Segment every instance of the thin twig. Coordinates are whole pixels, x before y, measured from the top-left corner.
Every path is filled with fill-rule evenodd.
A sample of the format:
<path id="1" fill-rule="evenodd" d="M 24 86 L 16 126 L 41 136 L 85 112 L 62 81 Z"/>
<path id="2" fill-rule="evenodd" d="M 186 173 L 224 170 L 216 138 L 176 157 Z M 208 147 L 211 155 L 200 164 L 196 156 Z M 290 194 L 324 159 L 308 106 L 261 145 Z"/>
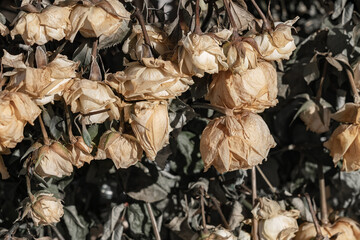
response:
<path id="1" fill-rule="evenodd" d="M 353 94 L 354 99 L 354 103 L 360 103 L 360 97 L 354 81 L 353 75 L 351 71 L 349 70 L 351 69 L 346 68 L 346 72 L 348 76 L 349 81 Z"/>
<path id="2" fill-rule="evenodd" d="M 144 40 L 146 44 L 150 47 L 151 47 L 151 42 L 147 32 L 145 24 L 144 19 L 139 9 L 137 8 L 134 14 L 135 17 L 137 18 L 142 29 L 142 31 L 144 36 Z"/>
<path id="3" fill-rule="evenodd" d="M 20 225 L 17 221 L 9 230 L 5 236 L 4 235 L 4 240 L 11 240 L 13 235 L 15 234 Z"/>
<path id="4" fill-rule="evenodd" d="M 203 230 L 206 235 L 208 232 L 206 225 L 205 211 L 204 202 L 205 204 L 204 194 L 204 190 L 201 186 L 200 189 L 200 194 L 201 192 L 200 199 L 201 206 L 202 222 Z"/>
<path id="5" fill-rule="evenodd" d="M 264 180 L 269 187 L 271 191 L 271 192 L 275 194 L 276 192 L 276 188 L 274 187 L 273 186 L 269 180 L 258 165 L 257 164 L 256 169 L 257 169 Z"/>
<path id="6" fill-rule="evenodd" d="M 56 227 L 57 226 L 51 225 L 50 225 L 52 229 L 56 234 L 59 239 L 61 240 L 65 240 L 65 239 L 60 232 Z"/>
<path id="7" fill-rule="evenodd" d="M 215 197 L 211 196 L 210 197 L 216 208 L 221 218 L 225 228 L 228 229 L 230 229 L 230 227 L 222 211 L 217 199 Z"/>
<path id="8" fill-rule="evenodd" d="M 236 30 L 237 32 L 237 28 L 238 29 L 235 21 L 232 14 L 230 9 L 230 5 L 228 1 L 229 0 L 223 0 L 226 11 L 230 21 L 231 26 L 235 32 Z"/>
<path id="9" fill-rule="evenodd" d="M 153 230 L 156 240 L 161 240 L 161 239 L 158 229 L 156 221 L 151 207 L 150 203 L 146 202 L 146 207 L 148 212 L 150 216 L 151 221 L 153 229 Z"/>
<path id="10" fill-rule="evenodd" d="M 81 114 L 83 117 L 90 116 L 102 113 L 109 111 L 111 110 L 109 109 L 103 109 L 101 110 L 90 112 L 86 114 Z"/>
<path id="11" fill-rule="evenodd" d="M 29 174 L 26 174 L 26 182 L 27 192 L 31 202 L 33 203 L 35 200 L 35 198 L 31 191 L 31 184 Z"/>
<path id="12" fill-rule="evenodd" d="M 314 223 L 317 234 L 316 235 L 316 240 L 322 240 L 323 238 L 323 237 L 319 223 L 314 210 L 313 207 L 311 200 L 311 199 L 308 193 L 305 193 L 304 195 L 306 199 L 309 206 L 309 207 Z"/>
<path id="13" fill-rule="evenodd" d="M 257 197 L 257 192 L 256 175 L 256 168 L 254 165 L 252 168 L 252 173 L 251 177 L 252 183 L 252 205 L 254 209 L 256 203 Z M 252 239 L 254 240 L 258 240 L 258 219 L 254 217 L 252 219 Z"/>
<path id="14" fill-rule="evenodd" d="M 318 175 L 319 179 L 320 197 L 321 215 L 321 222 L 323 225 L 329 223 L 328 218 L 327 203 L 325 189 L 325 182 L 323 170 L 323 165 L 320 159 L 317 163 L 318 165 Z"/>
<path id="15" fill-rule="evenodd" d="M 42 118 L 41 113 L 39 116 L 39 120 L 42 133 L 44 140 L 44 144 L 46 145 L 50 145 L 50 141 L 48 135 L 43 121 Z"/>
<path id="16" fill-rule="evenodd" d="M 195 31 L 193 31 L 197 34 L 202 34 L 200 22 L 200 10 L 199 1 L 201 0 L 196 0 L 195 18 Z"/>
<path id="17" fill-rule="evenodd" d="M 76 139 L 73 134 L 72 129 L 71 117 L 70 112 L 67 105 L 66 104 L 64 100 L 64 106 L 65 110 L 66 120 L 67 128 L 70 141 L 70 143 L 75 143 L 76 141 Z"/>
<path id="18" fill-rule="evenodd" d="M 263 28 L 267 30 L 270 30 L 271 28 L 271 26 L 268 20 L 258 5 L 255 0 L 251 0 L 252 3 L 259 14 L 263 21 Z"/>

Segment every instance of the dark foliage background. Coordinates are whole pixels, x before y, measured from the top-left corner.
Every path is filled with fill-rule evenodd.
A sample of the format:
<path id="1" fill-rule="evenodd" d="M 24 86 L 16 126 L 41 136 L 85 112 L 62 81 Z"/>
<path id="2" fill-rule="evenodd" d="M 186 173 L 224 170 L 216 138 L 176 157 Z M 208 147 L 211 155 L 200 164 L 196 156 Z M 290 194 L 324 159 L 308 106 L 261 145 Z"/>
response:
<path id="1" fill-rule="evenodd" d="M 244 170 L 220 174 L 213 168 L 204 173 L 199 148 L 201 132 L 214 114 L 212 110 L 191 108 L 195 98 L 200 102 L 211 79 L 207 76 L 195 82 L 189 91 L 171 103 L 170 112 L 171 124 L 174 129 L 170 138 L 170 144 L 160 152 L 155 162 L 144 161 L 124 170 L 116 170 L 111 160 L 97 161 L 74 171 L 72 176 L 61 179 L 53 178 L 47 181 L 47 189 L 63 200 L 65 211 L 64 218 L 55 226 L 66 239 L 153 239 L 152 226 L 144 201 L 151 203 L 163 239 L 191 239 L 201 232 L 200 189 L 206 189 L 206 221 L 211 226 L 224 225 L 215 204 L 219 204 L 232 230 L 238 235 L 241 229 L 249 231 L 250 227 L 240 221 L 251 217 L 250 172 Z M 344 67 L 352 67 L 359 62 L 360 50 L 360 2 L 355 0 L 314 0 L 274 0 L 271 4 L 271 11 L 275 20 L 285 21 L 299 15 L 300 19 L 295 25 L 297 49 L 289 60 L 278 66 L 279 102 L 277 106 L 262 113 L 277 143 L 277 147 L 271 150 L 268 159 L 260 167 L 277 190 L 277 194 L 273 194 L 261 176 L 257 176 L 259 195 L 281 200 L 301 210 L 301 221 L 312 221 L 304 199 L 298 195 L 307 191 L 319 207 L 319 192 L 316 163 L 320 161 L 324 166 L 327 199 L 332 215 L 347 216 L 360 221 L 360 172 L 341 173 L 339 166 L 335 168 L 328 152 L 322 145 L 337 126 L 337 122 L 331 122 L 331 131 L 319 135 L 306 130 L 306 126 L 296 115 L 306 101 L 316 95 L 324 65 L 328 62 L 322 96 L 331 106 L 334 112 L 346 102 L 353 100 Z M 26 126 L 25 139 L 11 154 L 3 157 L 11 177 L 0 182 L 0 236 L 4 236 L 13 227 L 18 215 L 17 209 L 23 199 L 27 196 L 22 156 L 41 133 L 37 122 L 35 127 Z M 51 227 L 34 227 L 29 218 L 16 223 L 17 230 L 13 239 L 48 237 L 57 237 Z M 101 49 L 100 54 L 105 68 L 112 72 L 123 69 L 121 44 Z M 45 122 L 53 138 L 60 138 L 64 131 L 62 124 L 64 117 L 63 108 L 56 106 L 46 105 L 49 117 Z M 169 23 L 176 20 L 177 0 L 164 4 L 160 1 L 149 1 L 143 5 Z M 86 40 L 79 37 L 74 44 L 67 44 L 62 54 L 81 60 L 83 66 L 88 64 L 85 52 L 91 51 L 91 44 L 85 44 Z M 15 18 L 20 1 L 0 1 L 0 20 L 8 25 Z M 0 37 L 0 47 L 14 54 L 23 51 L 19 48 L 20 38 Z M 93 141 L 98 142 L 103 126 L 93 125 L 88 129 Z M 51 42 L 46 45 L 48 51 L 55 50 L 62 42 Z M 259 4 L 265 11 L 268 1 L 260 0 Z M 246 0 L 250 12 L 259 17 L 251 5 Z M 45 189 L 44 184 L 38 183 L 34 188 Z M 206 28 L 211 28 L 212 19 Z M 168 15 L 162 14 L 164 9 Z M 187 1 L 181 0 L 181 5 Z"/>

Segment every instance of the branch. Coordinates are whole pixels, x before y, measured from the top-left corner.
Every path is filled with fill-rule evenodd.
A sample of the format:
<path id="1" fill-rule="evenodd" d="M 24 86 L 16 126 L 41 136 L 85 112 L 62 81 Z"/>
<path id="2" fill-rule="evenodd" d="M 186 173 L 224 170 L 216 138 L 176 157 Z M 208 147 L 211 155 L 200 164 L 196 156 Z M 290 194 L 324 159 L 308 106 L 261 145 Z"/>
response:
<path id="1" fill-rule="evenodd" d="M 257 197 L 257 192 L 256 175 L 256 168 L 254 165 L 252 168 L 252 173 L 251 177 L 252 183 L 252 207 L 254 208 L 256 203 Z M 258 218 L 257 220 L 254 216 L 252 219 L 252 233 L 251 231 L 252 239 L 254 240 L 258 240 Z"/>
<path id="2" fill-rule="evenodd" d="M 316 235 L 316 240 L 321 240 L 325 237 L 323 237 L 319 223 L 314 210 L 313 207 L 310 197 L 308 193 L 306 193 L 304 194 L 306 199 L 309 206 L 309 207 L 314 223 L 317 234 Z"/>
<path id="3" fill-rule="evenodd" d="M 156 221 L 151 207 L 150 203 L 146 202 L 146 207 L 148 212 L 150 216 L 151 221 L 153 229 L 153 230 L 156 240 L 161 240 L 161 239 L 158 229 Z"/>

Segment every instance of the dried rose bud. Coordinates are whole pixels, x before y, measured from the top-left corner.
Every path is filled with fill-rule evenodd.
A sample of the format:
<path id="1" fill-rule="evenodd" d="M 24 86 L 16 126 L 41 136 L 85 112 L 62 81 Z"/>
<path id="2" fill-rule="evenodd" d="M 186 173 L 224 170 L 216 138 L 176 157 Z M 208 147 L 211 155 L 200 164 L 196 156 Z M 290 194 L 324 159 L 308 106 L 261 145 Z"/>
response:
<path id="1" fill-rule="evenodd" d="M 6 26 L 0 22 L 0 35 L 3 36 L 7 36 L 5 35 L 9 34 L 9 30 L 8 30 L 7 26 Z"/>
<path id="2" fill-rule="evenodd" d="M 217 73 L 222 70 L 227 70 L 228 67 L 226 61 L 226 57 L 223 52 L 223 49 L 219 46 L 221 43 L 216 37 L 208 34 L 199 35 L 195 33 L 190 33 L 179 42 L 180 47 L 178 49 L 177 56 L 180 69 L 182 72 L 188 75 L 194 75 L 198 77 L 203 77 L 206 72 L 212 74 Z"/>
<path id="3" fill-rule="evenodd" d="M 65 146 L 58 142 L 54 142 L 50 145 L 44 145 L 38 149 L 33 152 L 32 156 L 32 160 L 35 165 L 35 170 L 39 176 L 44 177 L 50 177 L 55 176 L 60 178 L 64 176 L 70 176 L 73 171 L 72 161 L 74 162 L 72 154 Z"/>
<path id="4" fill-rule="evenodd" d="M 79 31 L 83 37 L 88 38 L 96 38 L 102 36 L 110 36 L 116 33 L 122 25 L 124 21 L 130 20 L 130 14 L 125 8 L 122 3 L 116 0 L 103 0 L 100 7 L 100 5 L 83 5 L 79 4 L 75 6 L 71 12 L 70 19 L 71 24 L 72 28 L 66 38 L 72 42 Z"/>
<path id="5" fill-rule="evenodd" d="M 249 112 L 244 112 L 234 116 L 226 116 L 215 119 L 209 122 L 209 123 L 202 133 L 200 144 L 200 151 L 204 162 L 205 172 L 212 165 L 221 173 L 241 169 L 248 169 L 261 163 L 267 156 L 270 149 L 276 145 L 275 141 L 271 135 L 267 125 L 259 115 Z"/>
<path id="6" fill-rule="evenodd" d="M 227 57 L 227 63 L 229 67 L 229 71 L 230 70 L 234 73 L 241 73 L 246 71 L 246 70 L 255 68 L 257 65 L 258 52 L 257 51 L 251 44 L 245 41 L 237 41 L 233 42 L 229 42 L 223 46 L 224 52 Z"/>
<path id="7" fill-rule="evenodd" d="M 169 61 L 164 61 L 159 59 L 149 58 L 142 58 L 143 64 L 136 62 L 129 64 L 125 71 L 108 76 L 108 80 L 106 82 L 124 96 L 126 100 L 141 100 L 145 99 L 150 100 L 155 100 L 175 98 L 185 92 L 193 82 L 192 78 L 179 73 L 178 69 Z"/>
<path id="8" fill-rule="evenodd" d="M 205 239 L 203 236 L 198 239 L 201 240 L 199 239 L 205 240 L 237 240 L 237 236 L 236 238 L 232 233 L 227 230 L 220 228 L 219 229 L 215 229 L 210 235 L 205 237 Z"/>
<path id="9" fill-rule="evenodd" d="M 347 171 L 345 172 L 360 170 L 360 162 L 358 154 L 360 150 L 360 125 L 354 124 L 343 124 L 338 127 L 335 130 L 328 141 L 324 143 L 324 147 L 328 148 L 330 150 L 330 154 L 333 158 L 333 161 L 336 166 L 341 159 L 343 160 L 342 167 L 342 171 Z"/>
<path id="10" fill-rule="evenodd" d="M 209 91 L 206 97 L 211 103 L 211 104 L 220 106 L 231 109 L 244 109 L 256 112 L 261 112 L 268 108 L 277 105 L 277 77 L 275 68 L 269 62 L 259 62 L 256 68 L 247 70 L 247 71 L 240 74 L 234 74 L 230 71 L 223 71 L 213 75 L 213 80 L 209 87 Z"/>
<path id="11" fill-rule="evenodd" d="M 263 59 L 270 61 L 285 59 L 289 59 L 289 58 L 292 53 L 296 48 L 295 44 L 294 39 L 291 33 L 292 26 L 299 18 L 297 17 L 292 20 L 289 20 L 283 23 L 279 22 L 275 23 L 275 29 L 270 33 L 266 32 L 260 35 L 253 37 L 258 46 Z"/>
<path id="12" fill-rule="evenodd" d="M 118 120 L 120 117 L 120 99 L 114 95 L 112 91 L 109 86 L 102 82 L 89 80 L 85 79 L 74 79 L 73 81 L 64 92 L 63 96 L 66 103 L 71 106 L 71 111 L 74 113 L 79 112 L 82 114 L 87 114 L 98 111 L 105 110 L 103 112 L 88 116 L 85 117 L 85 123 L 88 124 L 97 123 L 101 123 L 110 117 L 110 120 L 114 119 Z"/>
<path id="13" fill-rule="evenodd" d="M 61 95 L 62 95 L 67 83 L 73 78 L 77 76 L 76 70 L 79 66 L 79 62 L 74 62 L 70 60 L 64 55 L 58 54 L 54 60 L 42 68 L 36 68 L 28 67 L 19 63 L 13 64 L 22 68 L 15 68 L 10 74 L 10 80 L 6 88 L 7 90 L 21 92 L 25 93 L 32 97 L 35 102 L 39 105 L 44 105 L 55 100 L 59 100 Z"/>
<path id="14" fill-rule="evenodd" d="M 42 45 L 54 39 L 59 41 L 65 37 L 71 29 L 69 18 L 71 9 L 70 7 L 62 7 L 51 5 L 41 11 L 41 13 L 27 13 L 21 12 L 14 28 L 10 33 L 12 38 L 14 39 L 15 35 L 21 35 L 24 41 L 27 45 L 31 45 L 35 44 Z"/>
<path id="15" fill-rule="evenodd" d="M 323 236 L 329 238 L 333 236 L 337 236 L 336 240 L 356 240 L 360 239 L 360 224 L 351 219 L 344 217 L 340 217 L 342 218 L 337 219 L 334 224 L 330 225 L 321 226 L 321 231 Z M 317 233 L 315 228 L 314 223 L 307 222 L 300 225 L 299 230 L 296 234 L 295 240 L 311 240 L 315 238 Z"/>
<path id="16" fill-rule="evenodd" d="M 35 103 L 25 94 L 17 92 L 9 92 L 6 90 L 2 90 L 4 91 L 0 91 L 0 153 L 8 152 L 8 148 L 14 148 L 16 144 L 22 141 L 24 136 L 23 135 L 24 126 L 28 122 L 33 125 L 33 121 L 38 117 L 41 111 Z"/>
<path id="17" fill-rule="evenodd" d="M 170 126 L 169 124 L 168 109 L 168 105 L 166 101 L 146 101 L 144 102 L 138 102 L 133 105 L 131 113 L 127 113 L 132 129 L 136 136 L 142 148 L 145 152 L 147 157 L 154 161 L 158 151 L 162 149 L 168 143 Z"/>
<path id="18" fill-rule="evenodd" d="M 296 219 L 299 217 L 300 213 L 298 210 L 292 210 L 288 211 L 282 210 L 279 204 L 275 201 L 271 200 L 267 198 L 259 198 L 259 203 L 253 208 L 252 212 L 255 218 L 259 220 L 259 234 L 261 240 L 276 240 L 280 239 L 283 240 L 292 240 L 295 236 L 295 232 L 299 231 Z"/>
<path id="19" fill-rule="evenodd" d="M 320 112 L 320 108 L 316 103 L 311 100 L 310 100 L 305 103 L 307 106 L 305 110 L 300 113 L 300 119 L 305 123 L 306 127 L 306 129 L 316 133 L 323 133 L 329 131 L 330 120 L 330 116 L 331 112 L 329 108 L 324 107 L 322 113 Z"/>
<path id="20" fill-rule="evenodd" d="M 54 224 L 59 222 L 64 213 L 63 208 L 63 206 L 60 199 L 55 198 L 52 194 L 40 193 L 42 194 L 37 195 L 34 203 L 32 203 L 30 211 L 28 212 L 28 216 L 31 217 L 35 225 L 35 226 L 42 225 L 47 225 Z"/>
<path id="21" fill-rule="evenodd" d="M 74 140 L 75 140 L 74 143 L 68 145 L 67 148 L 71 153 L 72 155 L 73 165 L 79 168 L 83 166 L 85 162 L 90 163 L 94 158 L 91 154 L 93 147 L 89 147 L 81 136 L 76 136 Z"/>
<path id="22" fill-rule="evenodd" d="M 141 60 L 143 57 L 148 55 L 148 53 L 144 53 L 144 49 L 143 45 L 145 44 L 143 33 L 140 25 L 135 25 L 132 29 L 132 33 L 125 41 L 122 48 L 123 52 L 130 55 L 131 59 L 136 60 Z M 168 38 L 167 34 L 161 29 L 155 26 L 145 25 L 151 44 L 151 46 L 156 52 L 162 56 L 168 53 L 172 52 L 175 46 Z"/>
<path id="23" fill-rule="evenodd" d="M 141 160 L 142 155 L 143 151 L 140 145 L 137 141 L 135 137 L 127 134 L 123 134 L 119 132 L 110 130 L 105 132 L 100 139 L 96 159 L 104 159 L 108 158 L 113 161 L 117 169 L 122 168 L 127 168 Z"/>

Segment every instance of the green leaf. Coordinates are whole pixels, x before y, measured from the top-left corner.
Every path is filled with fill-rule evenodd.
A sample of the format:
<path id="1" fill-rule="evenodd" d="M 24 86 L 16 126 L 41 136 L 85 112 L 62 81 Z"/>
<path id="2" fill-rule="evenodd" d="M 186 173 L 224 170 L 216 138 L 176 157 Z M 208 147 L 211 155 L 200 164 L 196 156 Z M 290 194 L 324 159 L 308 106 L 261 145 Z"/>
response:
<path id="1" fill-rule="evenodd" d="M 75 206 L 68 206 L 64 207 L 64 214 L 63 218 L 69 232 L 69 234 L 73 240 L 85 240 L 87 235 L 89 231 L 88 228 L 88 224 L 83 217 L 78 215 L 77 211 Z"/>
<path id="2" fill-rule="evenodd" d="M 90 148 L 92 145 L 92 139 L 86 127 L 86 125 L 83 121 L 82 126 L 82 136 L 86 145 L 88 145 Z"/>
<path id="3" fill-rule="evenodd" d="M 64 127 L 65 122 L 64 122 L 63 118 L 62 118 L 58 116 L 53 116 L 51 119 L 49 128 L 50 132 L 51 135 L 57 140 L 61 137 L 65 129 L 65 125 Z M 59 130 L 60 129 L 62 130 Z"/>
<path id="4" fill-rule="evenodd" d="M 91 138 L 92 141 L 98 134 L 99 129 L 99 125 L 98 124 L 94 124 L 87 127 L 89 128 L 87 129 L 89 134 Z"/>
<path id="5" fill-rule="evenodd" d="M 111 236 L 113 239 L 114 235 L 122 235 L 122 230 L 117 228 L 119 228 L 119 226 L 116 226 L 120 217 L 121 213 L 124 211 L 125 207 L 125 206 L 123 203 L 112 208 L 112 210 L 108 220 L 104 225 L 104 233 L 102 237 L 101 236 L 101 240 L 105 240 L 109 238 Z M 121 239 L 119 238 L 114 238 L 117 239 Z M 122 227 L 122 224 L 118 224 L 121 225 Z M 116 229 L 114 228 L 117 227 Z"/>

